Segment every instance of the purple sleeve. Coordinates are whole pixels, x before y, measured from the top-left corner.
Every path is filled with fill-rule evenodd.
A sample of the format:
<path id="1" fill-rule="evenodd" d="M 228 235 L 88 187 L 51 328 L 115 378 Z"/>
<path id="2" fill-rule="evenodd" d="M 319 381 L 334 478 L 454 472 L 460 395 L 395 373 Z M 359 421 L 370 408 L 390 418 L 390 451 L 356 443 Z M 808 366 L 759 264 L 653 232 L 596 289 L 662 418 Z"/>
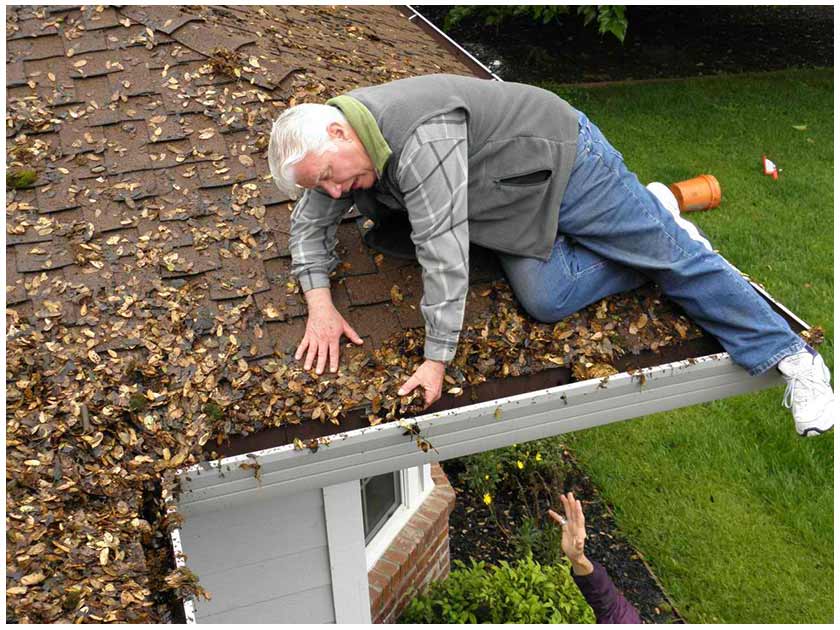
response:
<path id="1" fill-rule="evenodd" d="M 592 561 L 594 572 L 584 576 L 575 575 L 572 571 L 572 577 L 588 603 L 595 613 L 597 624 L 640 624 L 641 620 L 637 611 L 625 598 L 612 582 L 603 566 L 596 562 Z"/>

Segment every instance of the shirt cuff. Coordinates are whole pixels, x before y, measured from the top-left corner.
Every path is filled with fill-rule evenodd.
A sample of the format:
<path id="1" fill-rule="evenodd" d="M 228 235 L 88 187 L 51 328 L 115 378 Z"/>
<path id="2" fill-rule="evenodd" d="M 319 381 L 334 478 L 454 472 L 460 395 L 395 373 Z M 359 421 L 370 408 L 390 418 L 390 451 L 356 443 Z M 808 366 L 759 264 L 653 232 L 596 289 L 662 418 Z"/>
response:
<path id="1" fill-rule="evenodd" d="M 313 289 L 328 287 L 330 287 L 330 280 L 328 275 L 322 272 L 303 272 L 297 278 L 303 292 L 305 293 Z"/>
<path id="2" fill-rule="evenodd" d="M 439 340 L 432 338 L 427 335 L 424 346 L 424 358 L 439 361 L 446 363 L 450 362 L 455 356 L 457 348 L 457 339 L 455 342 L 449 341 Z"/>

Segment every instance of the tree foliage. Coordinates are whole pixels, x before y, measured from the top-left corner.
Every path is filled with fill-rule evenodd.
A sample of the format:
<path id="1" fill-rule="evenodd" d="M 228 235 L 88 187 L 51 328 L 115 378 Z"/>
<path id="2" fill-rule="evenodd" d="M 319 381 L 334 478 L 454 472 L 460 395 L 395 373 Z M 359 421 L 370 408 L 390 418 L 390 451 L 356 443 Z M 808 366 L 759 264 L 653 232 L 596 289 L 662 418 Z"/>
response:
<path id="1" fill-rule="evenodd" d="M 537 23 L 547 24 L 554 22 L 559 24 L 562 18 L 572 13 L 582 18 L 585 25 L 596 24 L 600 34 L 610 33 L 623 43 L 627 28 L 627 22 L 624 5 L 585 5 L 573 7 L 568 5 L 458 5 L 449 11 L 445 19 L 444 28 L 449 30 L 468 17 L 483 19 L 486 25 L 499 25 L 508 20 L 521 16 L 526 17 Z"/>

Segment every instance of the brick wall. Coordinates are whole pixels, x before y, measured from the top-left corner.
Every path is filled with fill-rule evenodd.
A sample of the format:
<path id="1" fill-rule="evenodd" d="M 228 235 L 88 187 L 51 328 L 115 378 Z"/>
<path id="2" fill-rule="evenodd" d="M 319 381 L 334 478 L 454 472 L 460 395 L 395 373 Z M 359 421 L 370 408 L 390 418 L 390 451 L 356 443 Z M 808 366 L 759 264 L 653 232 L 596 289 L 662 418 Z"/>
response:
<path id="1" fill-rule="evenodd" d="M 368 574 L 372 622 L 377 623 L 393 623 L 417 591 L 423 589 L 430 581 L 442 579 L 448 575 L 450 567 L 449 546 L 449 515 L 455 505 L 455 494 L 445 474 L 438 464 L 433 464 L 430 471 L 436 487 L 395 538 L 389 547 Z"/>

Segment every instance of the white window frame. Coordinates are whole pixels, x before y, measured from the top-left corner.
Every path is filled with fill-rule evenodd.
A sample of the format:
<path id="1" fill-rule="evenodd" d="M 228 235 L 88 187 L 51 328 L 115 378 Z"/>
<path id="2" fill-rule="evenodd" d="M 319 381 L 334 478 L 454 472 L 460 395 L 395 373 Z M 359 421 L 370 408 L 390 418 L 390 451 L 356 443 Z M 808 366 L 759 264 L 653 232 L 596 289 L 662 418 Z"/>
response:
<path id="1" fill-rule="evenodd" d="M 400 505 L 366 546 L 365 551 L 367 572 L 371 570 L 376 563 L 382 556 L 403 527 L 407 524 L 411 517 L 419 508 L 434 488 L 434 483 L 431 476 L 431 468 L 429 464 L 399 471 L 401 487 L 402 500 Z"/>

